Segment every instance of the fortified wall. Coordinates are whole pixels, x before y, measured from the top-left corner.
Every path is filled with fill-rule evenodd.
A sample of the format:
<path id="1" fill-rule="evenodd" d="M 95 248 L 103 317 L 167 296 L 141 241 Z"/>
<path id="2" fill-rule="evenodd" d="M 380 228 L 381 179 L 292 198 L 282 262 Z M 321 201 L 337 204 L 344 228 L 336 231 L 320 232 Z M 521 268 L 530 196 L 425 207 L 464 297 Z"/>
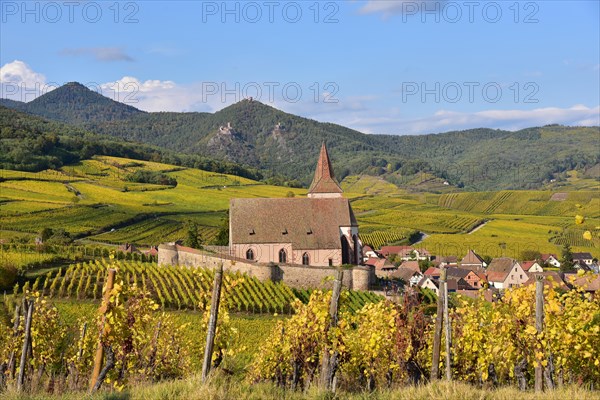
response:
<path id="1" fill-rule="evenodd" d="M 158 248 L 158 265 L 170 265 L 197 266 L 214 269 L 222 262 L 224 271 L 245 273 L 262 281 L 269 280 L 276 282 L 283 282 L 292 288 L 331 288 L 332 280 L 324 282 L 325 278 L 334 276 L 335 269 L 331 267 L 304 266 L 285 264 L 263 264 L 222 254 L 215 254 L 174 244 L 161 244 Z M 368 290 L 376 279 L 373 266 L 357 266 L 344 270 L 343 287 L 355 290 Z"/>

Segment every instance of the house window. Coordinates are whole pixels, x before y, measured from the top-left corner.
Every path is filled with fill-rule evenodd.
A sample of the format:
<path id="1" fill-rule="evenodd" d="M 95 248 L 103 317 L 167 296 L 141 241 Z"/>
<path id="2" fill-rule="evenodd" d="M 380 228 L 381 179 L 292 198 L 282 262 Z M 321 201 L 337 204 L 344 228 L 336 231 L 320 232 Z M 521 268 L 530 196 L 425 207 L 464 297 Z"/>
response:
<path id="1" fill-rule="evenodd" d="M 308 253 L 305 252 L 302 257 L 302 264 L 305 265 L 309 265 L 310 262 Z"/>
<path id="2" fill-rule="evenodd" d="M 333 266 L 333 259 L 331 258 L 328 259 L 328 264 L 329 266 Z"/>
<path id="3" fill-rule="evenodd" d="M 522 274 L 519 275 L 521 280 L 522 278 L 523 280 L 523 275 Z"/>
<path id="4" fill-rule="evenodd" d="M 286 263 L 287 261 L 287 254 L 285 250 L 285 249 L 281 248 L 279 252 L 279 262 L 282 263 Z"/>
<path id="5" fill-rule="evenodd" d="M 254 260 L 254 253 L 252 249 L 248 249 L 246 252 L 246 259 L 249 260 Z"/>

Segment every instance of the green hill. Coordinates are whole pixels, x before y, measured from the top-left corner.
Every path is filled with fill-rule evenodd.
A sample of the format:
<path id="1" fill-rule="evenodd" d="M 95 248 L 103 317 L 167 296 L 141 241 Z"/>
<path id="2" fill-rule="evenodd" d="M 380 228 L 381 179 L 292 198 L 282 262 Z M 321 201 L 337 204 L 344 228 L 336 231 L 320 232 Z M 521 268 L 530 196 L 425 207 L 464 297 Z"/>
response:
<path id="1" fill-rule="evenodd" d="M 411 136 L 369 135 L 335 124 L 320 122 L 286 113 L 256 101 L 244 100 L 214 113 L 147 113 L 104 97 L 76 83 L 70 83 L 27 103 L 4 101 L 5 106 L 75 125 L 100 135 L 156 146 L 183 154 L 193 154 L 259 169 L 266 177 L 274 177 L 271 182 L 297 181 L 305 185 L 310 182 L 314 160 L 323 139 L 327 142 L 338 178 L 342 179 L 349 175 L 367 174 L 381 177 L 401 187 L 415 187 L 414 182 L 421 175 L 432 181 L 433 185 L 424 185 L 423 190 L 445 191 L 439 186 L 446 180 L 449 187 L 462 187 L 471 190 L 536 189 L 553 181 L 566 180 L 565 173 L 570 170 L 588 170 L 600 162 L 598 127 L 578 127 L 550 126 L 529 128 L 514 132 L 481 128 L 448 133 Z"/>
<path id="2" fill-rule="evenodd" d="M 58 121 L 76 124 L 94 121 L 108 121 L 125 119 L 144 112 L 133 107 L 110 99 L 76 82 L 71 82 L 46 93 L 27 103 L 19 102 L 3 99 L 0 105 Z"/>

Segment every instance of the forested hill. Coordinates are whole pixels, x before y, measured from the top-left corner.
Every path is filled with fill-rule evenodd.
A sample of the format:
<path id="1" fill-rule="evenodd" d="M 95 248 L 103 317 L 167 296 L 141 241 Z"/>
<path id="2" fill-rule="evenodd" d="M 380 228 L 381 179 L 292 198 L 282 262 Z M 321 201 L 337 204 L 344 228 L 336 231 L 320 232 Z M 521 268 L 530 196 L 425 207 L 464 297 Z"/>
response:
<path id="1" fill-rule="evenodd" d="M 96 121 L 108 121 L 125 119 L 144 112 L 132 106 L 115 101 L 92 90 L 77 82 L 70 82 L 39 97 L 27 103 L 20 102 L 4 99 L 0 99 L 0 105 L 58 121 L 75 124 Z"/>
<path id="2" fill-rule="evenodd" d="M 586 170 L 600 162 L 599 128 L 549 126 L 512 132 L 485 128 L 438 134 L 405 136 L 385 135 L 368 135 L 336 124 L 324 123 L 286 113 L 256 101 L 244 100 L 214 113 L 175 113 L 171 112 L 147 113 L 106 98 L 78 84 L 71 83 L 48 93 L 28 103 L 5 101 L 0 104 L 34 114 L 76 125 L 98 134 L 161 147 L 183 154 L 194 154 L 257 168 L 266 176 L 277 175 L 309 184 L 321 142 L 326 141 L 332 157 L 335 171 L 340 179 L 347 175 L 364 173 L 382 176 L 395 183 L 406 182 L 406 177 L 424 173 L 448 180 L 450 184 L 476 190 L 489 190 L 535 188 L 552 179 L 559 179 L 565 171 L 573 169 Z"/>

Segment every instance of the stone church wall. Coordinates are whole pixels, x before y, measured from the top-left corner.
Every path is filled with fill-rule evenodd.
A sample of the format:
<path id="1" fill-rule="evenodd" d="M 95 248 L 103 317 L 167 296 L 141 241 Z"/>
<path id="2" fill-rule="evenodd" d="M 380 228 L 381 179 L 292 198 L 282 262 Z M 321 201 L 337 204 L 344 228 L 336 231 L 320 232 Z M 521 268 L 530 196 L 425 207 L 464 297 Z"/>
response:
<path id="1" fill-rule="evenodd" d="M 291 287 L 300 288 L 328 288 L 332 286 L 332 280 L 323 281 L 327 278 L 334 276 L 334 269 L 330 267 L 321 267 L 313 266 L 264 264 L 219 254 L 212 254 L 177 245 L 161 244 L 158 249 L 158 265 L 170 265 L 200 266 L 213 269 L 222 263 L 225 271 L 246 273 L 263 281 L 269 279 L 275 282 L 281 281 Z M 358 266 L 344 271 L 343 285 L 347 288 L 358 290 L 368 290 L 375 281 L 374 268 L 366 266 Z"/>

